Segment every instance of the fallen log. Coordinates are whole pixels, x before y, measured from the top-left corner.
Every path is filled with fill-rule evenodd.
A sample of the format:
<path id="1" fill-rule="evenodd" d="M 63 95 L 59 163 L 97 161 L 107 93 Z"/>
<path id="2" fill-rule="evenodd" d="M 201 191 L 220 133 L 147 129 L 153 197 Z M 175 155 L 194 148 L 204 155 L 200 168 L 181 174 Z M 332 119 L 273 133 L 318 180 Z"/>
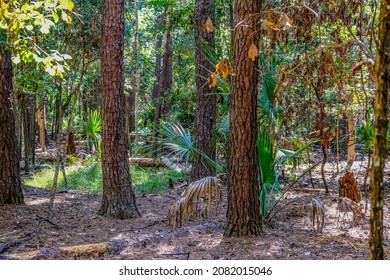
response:
<path id="1" fill-rule="evenodd" d="M 130 158 L 130 164 L 137 165 L 145 167 L 164 167 L 164 168 L 168 167 L 161 159 L 149 158 Z"/>
<path id="2" fill-rule="evenodd" d="M 141 166 L 144 167 L 152 167 L 156 168 L 161 167 L 166 168 L 170 168 L 178 172 L 182 172 L 182 168 L 177 164 L 174 163 L 167 158 L 129 158 L 130 164 Z"/>
<path id="3" fill-rule="evenodd" d="M 62 247 L 48 248 L 42 248 L 42 249 L 18 254 L 14 254 L 7 256 L 9 259 L 20 260 L 44 260 L 57 259 L 82 258 L 86 259 L 91 258 L 95 258 L 111 253 L 118 251 L 126 246 L 126 241 L 120 240 L 111 240 L 113 241 L 106 242 L 96 243 L 81 245 Z"/>

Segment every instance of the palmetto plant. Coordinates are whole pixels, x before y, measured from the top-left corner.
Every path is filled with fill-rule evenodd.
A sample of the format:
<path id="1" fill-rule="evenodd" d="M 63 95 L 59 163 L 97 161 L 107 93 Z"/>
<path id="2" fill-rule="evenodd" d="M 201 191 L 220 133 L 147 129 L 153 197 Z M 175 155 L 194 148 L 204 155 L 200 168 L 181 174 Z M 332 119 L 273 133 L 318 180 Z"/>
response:
<path id="1" fill-rule="evenodd" d="M 168 157 L 173 156 L 177 157 L 180 162 L 184 160 L 186 169 L 188 167 L 189 163 L 195 155 L 199 155 L 205 159 L 205 162 L 215 169 L 218 172 L 222 171 L 223 169 L 222 165 L 217 162 L 209 157 L 202 151 L 195 147 L 194 143 L 192 139 L 190 131 L 179 124 L 171 123 L 162 123 L 159 128 L 159 135 L 158 142 L 149 147 L 149 149 L 158 150 L 160 155 L 164 155 Z"/>
<path id="2" fill-rule="evenodd" d="M 99 142 L 101 139 L 101 117 L 99 112 L 97 111 L 92 111 L 88 116 L 86 119 L 81 119 L 77 120 L 76 125 L 77 134 L 82 138 L 86 140 L 87 140 L 87 150 L 89 150 L 93 147 L 95 147 L 99 146 Z"/>

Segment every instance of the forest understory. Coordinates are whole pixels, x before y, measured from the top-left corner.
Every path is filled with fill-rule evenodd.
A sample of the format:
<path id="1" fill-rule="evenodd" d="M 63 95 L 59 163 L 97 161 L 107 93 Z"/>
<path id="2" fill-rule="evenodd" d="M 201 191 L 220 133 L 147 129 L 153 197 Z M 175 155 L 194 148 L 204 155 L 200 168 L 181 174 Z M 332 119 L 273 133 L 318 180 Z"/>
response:
<path id="1" fill-rule="evenodd" d="M 191 259 L 277 259 L 369 259 L 369 200 L 364 217 L 354 222 L 352 212 L 342 213 L 338 210 L 339 180 L 347 162 L 339 161 L 340 174 L 336 172 L 337 164 L 333 162 L 328 163 L 325 170 L 326 178 L 330 188 L 330 193 L 326 195 L 323 185 L 319 166 L 312 170 L 313 188 L 308 173 L 289 189 L 289 173 L 287 169 L 281 181 L 284 198 L 278 203 L 270 216 L 275 215 L 269 223 L 264 224 L 262 235 L 258 237 L 224 238 L 223 235 L 226 224 L 227 198 L 226 184 L 223 185 L 223 198 L 222 207 L 217 215 L 212 215 L 209 220 L 192 219 L 179 228 L 172 228 L 169 224 L 168 214 L 169 208 L 181 195 L 185 187 L 179 180 L 174 187 L 162 193 L 136 193 L 137 204 L 142 217 L 133 219 L 118 220 L 102 217 L 97 214 L 101 203 L 101 195 L 74 189 L 61 190 L 57 193 L 54 207 L 51 212 L 48 207 L 50 190 L 23 185 L 25 205 L 7 205 L 0 208 L 0 259 Z M 322 202 L 326 209 L 325 216 L 325 226 L 322 232 L 318 232 L 312 225 L 312 201 L 313 197 Z M 367 158 L 361 162 L 362 154 L 358 155 L 351 169 L 355 174 L 362 196 L 362 205 L 366 204 L 366 195 L 362 190 L 367 163 Z M 390 217 L 388 209 L 390 204 L 390 196 L 387 191 L 385 198 L 384 219 L 385 256 L 390 256 Z M 307 168 L 302 165 L 295 171 L 298 178 Z M 390 167 L 387 163 L 385 181 L 389 177 Z M 313 153 L 312 158 L 321 158 L 321 154 Z M 388 181 L 385 188 L 389 188 Z"/>

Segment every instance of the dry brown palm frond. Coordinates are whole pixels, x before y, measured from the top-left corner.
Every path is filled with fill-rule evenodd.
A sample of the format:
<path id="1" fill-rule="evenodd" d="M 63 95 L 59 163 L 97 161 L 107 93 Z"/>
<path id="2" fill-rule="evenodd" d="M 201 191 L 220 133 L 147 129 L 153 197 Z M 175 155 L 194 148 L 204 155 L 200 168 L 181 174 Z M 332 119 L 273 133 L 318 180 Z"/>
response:
<path id="1" fill-rule="evenodd" d="M 321 233 L 323 230 L 325 226 L 325 214 L 326 210 L 324 206 L 320 200 L 316 198 L 312 198 L 311 204 L 312 206 L 312 225 L 314 230 L 315 228 L 315 224 L 317 224 L 317 232 Z"/>
<path id="2" fill-rule="evenodd" d="M 354 224 L 358 224 L 358 223 L 366 218 L 366 216 L 364 212 L 364 208 L 363 204 L 359 203 L 356 202 L 349 198 L 345 197 L 339 197 L 338 204 L 338 212 L 339 210 L 338 220 L 340 220 L 340 214 L 343 213 L 343 220 L 345 221 L 347 216 L 349 212 L 353 212 L 353 217 L 352 221 Z"/>
<path id="3" fill-rule="evenodd" d="M 222 201 L 222 188 L 221 190 L 222 181 L 216 177 L 206 177 L 190 184 L 181 198 L 170 207 L 169 212 L 169 221 L 171 226 L 175 227 L 179 227 L 191 217 L 197 218 L 201 217 L 205 219 L 210 218 L 210 214 L 213 208 L 216 215 Z"/>

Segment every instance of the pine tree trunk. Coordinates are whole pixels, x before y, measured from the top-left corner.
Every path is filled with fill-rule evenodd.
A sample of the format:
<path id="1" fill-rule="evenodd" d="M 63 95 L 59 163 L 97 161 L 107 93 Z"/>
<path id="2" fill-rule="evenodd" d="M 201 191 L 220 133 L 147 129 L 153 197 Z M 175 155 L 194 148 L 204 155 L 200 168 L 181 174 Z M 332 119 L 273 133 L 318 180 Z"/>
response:
<path id="1" fill-rule="evenodd" d="M 164 41 L 163 66 L 161 74 L 161 83 L 158 94 L 155 109 L 154 124 L 152 138 L 154 142 L 158 136 L 158 127 L 161 119 L 164 115 L 167 107 L 165 103 L 165 99 L 167 95 L 171 90 L 172 86 L 173 66 L 173 53 L 172 44 L 171 27 L 169 15 L 170 10 L 169 8 L 167 13 L 166 11 L 166 29 Z"/>
<path id="2" fill-rule="evenodd" d="M 135 196 L 132 187 L 129 164 L 129 154 L 128 137 L 126 129 L 125 108 L 124 81 L 124 66 L 123 62 L 124 54 L 124 33 L 125 29 L 124 12 L 124 0 L 103 0 L 102 48 L 101 59 L 102 93 L 102 157 L 103 195 L 101 207 L 99 213 L 102 215 L 122 219 L 134 217 L 139 215 L 135 200 Z"/>
<path id="3" fill-rule="evenodd" d="M 378 50 L 376 60 L 377 88 L 376 94 L 375 109 L 374 138 L 374 147 L 372 165 L 370 172 L 370 200 L 371 204 L 370 221 L 370 236 L 369 240 L 370 250 L 370 259 L 384 259 L 383 236 L 383 217 L 384 195 L 384 168 L 388 153 L 386 142 L 387 129 L 388 125 L 388 120 L 387 115 L 388 111 L 387 107 L 388 103 L 388 93 L 390 89 L 390 16 L 388 9 L 390 5 L 390 0 L 382 0 L 380 9 Z"/>
<path id="4" fill-rule="evenodd" d="M 24 152 L 25 170 L 26 174 L 30 172 L 30 167 L 34 164 L 35 154 L 35 112 L 36 100 L 35 95 L 30 94 L 22 94 L 22 112 L 23 124 L 24 146 Z"/>
<path id="5" fill-rule="evenodd" d="M 259 26 L 255 26 L 258 21 L 257 15 L 260 13 L 260 1 L 254 0 L 235 0 L 234 11 L 234 20 L 235 28 L 233 46 L 233 65 L 235 74 L 232 78 L 229 109 L 230 121 L 228 175 L 228 206 L 227 217 L 228 223 L 224 235 L 227 236 L 256 236 L 260 234 L 261 230 L 261 217 L 259 203 L 259 192 L 257 152 L 256 144 L 257 134 L 257 116 L 256 112 L 257 102 L 258 62 L 257 56 L 254 62 L 248 56 L 248 51 L 252 44 L 259 45 Z"/>
<path id="6" fill-rule="evenodd" d="M 162 45 L 162 42 L 163 36 L 158 34 L 155 46 L 156 54 L 156 64 L 155 71 L 156 81 L 153 88 L 153 99 L 155 99 L 159 96 L 158 95 L 160 88 L 161 83 L 162 61 L 161 49 Z"/>
<path id="7" fill-rule="evenodd" d="M 216 96 L 213 90 L 209 88 L 205 77 L 208 77 L 209 73 L 214 72 L 214 66 L 207 57 L 204 43 L 206 43 L 211 50 L 215 48 L 214 32 L 209 33 L 201 26 L 210 18 L 214 23 L 214 0 L 197 0 L 195 4 L 195 24 L 194 28 L 195 38 L 195 56 L 196 76 L 197 98 L 195 128 L 195 146 L 206 154 L 210 159 L 215 159 L 215 147 L 212 142 L 216 123 Z M 214 174 L 214 170 L 208 166 L 204 158 L 198 155 L 194 159 L 191 171 L 191 178 L 195 180 Z"/>
<path id="8" fill-rule="evenodd" d="M 40 146 L 42 152 L 45 152 L 46 150 L 46 139 L 47 141 L 46 134 L 46 114 L 45 105 L 42 103 L 40 103 L 38 107 L 37 114 L 37 119 L 39 134 L 38 133 Z"/>
<path id="9" fill-rule="evenodd" d="M 9 204 L 19 204 L 24 203 L 23 195 L 21 187 L 20 168 L 18 149 L 18 145 L 15 130 L 15 122 L 14 113 L 12 109 L 11 95 L 12 91 L 12 73 L 11 54 L 5 50 L 4 46 L 0 41 L 0 205 Z"/>

